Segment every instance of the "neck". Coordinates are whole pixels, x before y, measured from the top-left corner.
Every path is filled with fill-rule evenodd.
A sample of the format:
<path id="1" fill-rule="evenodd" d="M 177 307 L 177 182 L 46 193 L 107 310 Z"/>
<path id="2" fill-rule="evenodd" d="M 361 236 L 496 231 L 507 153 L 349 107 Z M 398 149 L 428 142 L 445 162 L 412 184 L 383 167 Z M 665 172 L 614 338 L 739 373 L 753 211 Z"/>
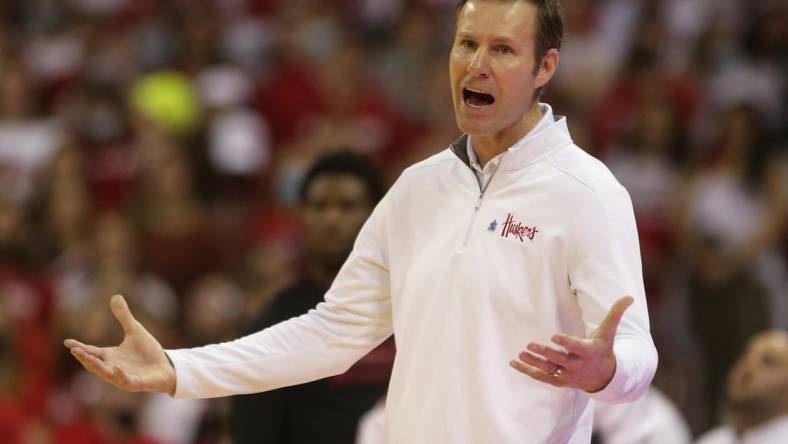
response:
<path id="1" fill-rule="evenodd" d="M 533 105 L 516 125 L 494 134 L 478 136 L 473 136 L 473 148 L 479 162 L 482 167 L 491 159 L 508 149 L 527 134 L 532 131 L 541 119 L 543 114 L 536 100 Z"/>
<path id="2" fill-rule="evenodd" d="M 777 418 L 788 414 L 788 409 L 783 409 L 786 410 L 776 414 L 774 412 L 770 412 L 769 414 L 761 412 L 749 412 L 746 414 L 740 414 L 736 416 L 735 427 L 738 434 L 741 435 L 746 433 L 771 421 Z"/>

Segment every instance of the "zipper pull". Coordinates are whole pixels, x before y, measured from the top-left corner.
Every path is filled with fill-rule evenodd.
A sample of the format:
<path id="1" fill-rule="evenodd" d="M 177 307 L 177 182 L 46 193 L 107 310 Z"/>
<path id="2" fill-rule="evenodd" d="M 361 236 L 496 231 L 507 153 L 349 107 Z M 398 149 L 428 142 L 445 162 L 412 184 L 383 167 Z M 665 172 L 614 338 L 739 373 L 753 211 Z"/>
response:
<path id="1" fill-rule="evenodd" d="M 480 207 L 483 197 L 483 193 L 479 195 L 475 205 L 475 211 L 478 211 Z"/>

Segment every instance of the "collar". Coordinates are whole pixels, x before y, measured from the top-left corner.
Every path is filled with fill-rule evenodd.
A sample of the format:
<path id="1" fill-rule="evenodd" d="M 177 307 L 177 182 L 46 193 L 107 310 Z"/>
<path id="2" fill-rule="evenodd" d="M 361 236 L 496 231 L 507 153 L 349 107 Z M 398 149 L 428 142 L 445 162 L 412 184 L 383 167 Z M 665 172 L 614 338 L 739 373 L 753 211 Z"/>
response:
<path id="1" fill-rule="evenodd" d="M 505 170 L 516 170 L 528 165 L 540 159 L 546 154 L 556 149 L 561 148 L 572 143 L 565 117 L 554 115 L 550 106 L 546 104 L 539 104 L 543 109 L 544 115 L 536 127 L 508 149 L 506 162 L 500 167 Z M 453 153 L 469 167 L 473 169 L 468 144 L 470 136 L 464 134 L 450 146 Z"/>

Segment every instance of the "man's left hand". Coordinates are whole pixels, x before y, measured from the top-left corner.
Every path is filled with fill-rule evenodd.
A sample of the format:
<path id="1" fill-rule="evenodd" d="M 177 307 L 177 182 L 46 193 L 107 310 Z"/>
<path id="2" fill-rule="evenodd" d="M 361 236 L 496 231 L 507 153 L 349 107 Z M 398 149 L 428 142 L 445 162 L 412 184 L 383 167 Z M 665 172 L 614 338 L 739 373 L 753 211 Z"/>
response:
<path id="1" fill-rule="evenodd" d="M 604 389 L 614 376 L 616 369 L 616 359 L 613 348 L 616 331 L 625 311 L 634 301 L 630 295 L 616 301 L 598 328 L 586 339 L 563 334 L 558 334 L 550 338 L 552 342 L 564 348 L 565 351 L 533 342 L 528 344 L 527 349 L 519 354 L 519 360 L 510 360 L 510 366 L 534 379 L 558 387 L 573 387 L 592 393 Z"/>

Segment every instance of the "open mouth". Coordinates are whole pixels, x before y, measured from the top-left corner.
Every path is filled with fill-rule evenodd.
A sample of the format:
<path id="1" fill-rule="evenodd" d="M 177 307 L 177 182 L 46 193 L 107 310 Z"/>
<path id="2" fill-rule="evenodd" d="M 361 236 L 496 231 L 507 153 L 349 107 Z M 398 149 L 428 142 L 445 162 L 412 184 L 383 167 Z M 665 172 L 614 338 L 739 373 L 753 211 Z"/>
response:
<path id="1" fill-rule="evenodd" d="M 485 107 L 491 105 L 495 102 L 495 98 L 490 94 L 485 92 L 477 91 L 472 90 L 467 88 L 463 88 L 463 95 L 464 101 L 467 105 L 475 107 Z"/>

